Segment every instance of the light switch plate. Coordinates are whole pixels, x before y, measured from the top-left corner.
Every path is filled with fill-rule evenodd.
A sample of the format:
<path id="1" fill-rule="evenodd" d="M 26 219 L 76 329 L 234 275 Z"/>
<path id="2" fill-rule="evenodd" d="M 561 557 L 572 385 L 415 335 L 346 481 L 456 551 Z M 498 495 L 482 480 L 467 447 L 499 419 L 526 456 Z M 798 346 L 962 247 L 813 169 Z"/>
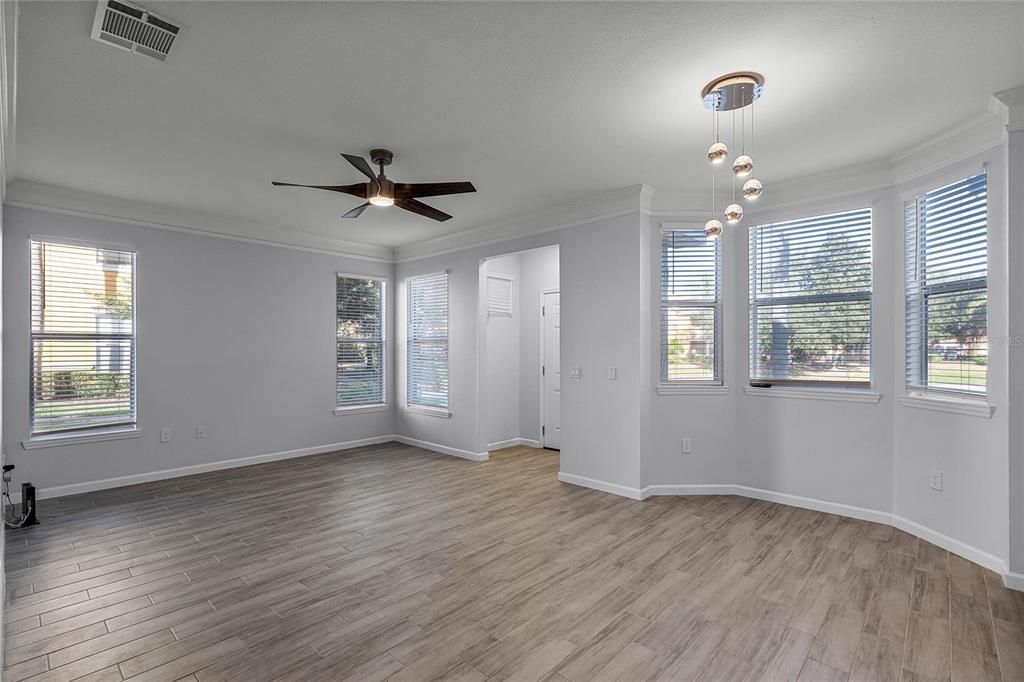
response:
<path id="1" fill-rule="evenodd" d="M 581 378 L 582 371 L 581 367 L 576 366 L 570 368 L 570 378 L 577 379 Z"/>
<path id="2" fill-rule="evenodd" d="M 608 367 L 607 372 L 607 380 L 617 380 L 617 367 Z"/>

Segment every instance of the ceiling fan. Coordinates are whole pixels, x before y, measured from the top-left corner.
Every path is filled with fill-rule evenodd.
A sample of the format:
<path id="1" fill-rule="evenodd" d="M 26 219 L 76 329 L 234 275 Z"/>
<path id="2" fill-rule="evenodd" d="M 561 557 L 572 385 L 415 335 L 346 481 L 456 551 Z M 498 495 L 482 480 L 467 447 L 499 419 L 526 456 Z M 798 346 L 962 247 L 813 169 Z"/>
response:
<path id="1" fill-rule="evenodd" d="M 372 149 L 369 153 L 371 161 L 379 167 L 379 174 L 375 175 L 367 161 L 362 157 L 343 153 L 342 156 L 354 167 L 368 178 L 369 182 L 335 186 L 307 185 L 279 182 L 271 182 L 276 186 L 301 187 L 318 189 L 343 193 L 365 199 L 366 202 L 344 214 L 341 218 L 358 218 L 368 206 L 397 206 L 408 211 L 442 222 L 452 218 L 452 216 L 417 200 L 417 198 L 476 192 L 472 182 L 408 183 L 395 183 L 385 176 L 384 167 L 391 164 L 394 153 L 385 149 Z"/>

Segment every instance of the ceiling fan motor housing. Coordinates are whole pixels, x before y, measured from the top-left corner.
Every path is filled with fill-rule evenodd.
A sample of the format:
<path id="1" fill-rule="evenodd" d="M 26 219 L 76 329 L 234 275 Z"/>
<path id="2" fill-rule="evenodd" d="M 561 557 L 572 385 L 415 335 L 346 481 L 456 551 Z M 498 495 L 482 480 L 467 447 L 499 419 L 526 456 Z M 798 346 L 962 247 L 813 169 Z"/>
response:
<path id="1" fill-rule="evenodd" d="M 377 165 L 391 165 L 393 158 L 393 154 L 391 151 L 384 149 L 371 149 L 369 153 L 372 162 Z"/>

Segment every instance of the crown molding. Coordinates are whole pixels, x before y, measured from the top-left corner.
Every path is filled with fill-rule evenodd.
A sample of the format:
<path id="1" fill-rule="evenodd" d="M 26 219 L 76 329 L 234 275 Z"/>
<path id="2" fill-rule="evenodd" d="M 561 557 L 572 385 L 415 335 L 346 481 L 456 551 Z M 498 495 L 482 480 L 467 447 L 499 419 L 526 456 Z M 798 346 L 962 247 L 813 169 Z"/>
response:
<path id="1" fill-rule="evenodd" d="M 654 194 L 655 194 L 654 188 L 648 185 L 644 184 L 640 186 L 640 213 L 647 215 L 651 215 L 651 206 Z"/>
<path id="2" fill-rule="evenodd" d="M 772 184 L 757 205 L 757 212 L 783 210 L 807 205 L 810 197 L 816 202 L 829 202 L 890 188 L 909 182 L 950 165 L 971 158 L 1004 143 L 1007 130 L 1013 130 L 1008 122 L 1004 127 L 1002 115 L 990 105 L 989 110 L 945 131 L 889 157 L 813 175 L 786 179 Z M 672 193 L 658 192 L 659 199 L 665 198 L 652 212 L 652 216 L 666 218 L 685 217 L 692 220 L 704 220 L 707 210 L 695 210 L 694 206 L 707 203 L 708 196 L 682 191 Z M 1024 86 L 995 95 L 992 100 L 1005 108 L 1004 100 L 996 98 L 1008 93 L 1017 100 L 1018 116 L 1024 116 Z"/>
<path id="3" fill-rule="evenodd" d="M 4 203 L 8 205 L 116 222 L 169 230 L 211 237 L 387 263 L 393 262 L 393 248 L 333 239 L 249 222 L 218 215 L 208 214 L 95 194 L 46 184 L 14 179 L 8 187 Z"/>
<path id="4" fill-rule="evenodd" d="M 406 262 L 525 237 L 632 213 L 650 213 L 649 203 L 655 191 L 647 185 L 634 185 L 584 199 L 534 210 L 503 221 L 439 237 L 429 240 L 397 247 L 395 251 L 395 262 Z"/>
<path id="5" fill-rule="evenodd" d="M 208 214 L 96 194 L 43 183 L 17 179 L 10 183 L 4 201 L 6 205 L 181 232 L 204 236 L 387 263 L 414 260 L 542 233 L 635 212 L 650 214 L 650 202 L 655 190 L 647 185 L 630 186 L 585 199 L 528 212 L 501 222 L 395 248 L 332 239 L 248 222 L 220 215 Z"/>
<path id="6" fill-rule="evenodd" d="M 893 183 L 899 185 L 912 181 L 955 163 L 968 159 L 1002 144 L 1006 138 L 1006 131 L 1001 120 L 989 110 L 901 152 L 891 157 Z"/>
<path id="7" fill-rule="evenodd" d="M 990 101 L 989 110 L 1003 121 L 1008 132 L 1016 132 L 1024 130 L 1024 84 L 1016 87 L 995 93 Z"/>

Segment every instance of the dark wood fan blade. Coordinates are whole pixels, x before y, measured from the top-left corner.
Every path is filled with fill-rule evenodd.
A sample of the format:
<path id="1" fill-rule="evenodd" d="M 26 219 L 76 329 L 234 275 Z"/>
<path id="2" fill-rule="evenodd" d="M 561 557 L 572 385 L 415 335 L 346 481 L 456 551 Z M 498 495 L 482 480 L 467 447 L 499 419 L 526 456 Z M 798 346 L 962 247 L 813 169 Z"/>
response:
<path id="1" fill-rule="evenodd" d="M 330 186 L 308 185 L 280 182 L 274 181 L 271 185 L 278 186 L 308 188 L 339 192 L 366 199 L 367 193 L 367 183 L 359 183 L 350 185 L 338 186 Z"/>
<path id="2" fill-rule="evenodd" d="M 353 166 L 372 181 L 376 182 L 376 177 L 373 172 L 368 163 L 365 159 L 359 156 L 351 155 L 342 153 L 341 155 Z"/>
<path id="3" fill-rule="evenodd" d="M 396 198 L 395 205 L 404 209 L 441 222 L 449 220 L 452 216 L 416 200 L 411 198 Z"/>
<path id="4" fill-rule="evenodd" d="M 368 202 L 354 208 L 340 217 L 344 218 L 358 218 L 363 212 L 370 205 Z"/>
<path id="5" fill-rule="evenodd" d="M 415 183 L 410 184 L 404 183 L 395 183 L 394 188 L 395 198 L 418 198 L 476 192 L 472 182 L 466 182 Z"/>

